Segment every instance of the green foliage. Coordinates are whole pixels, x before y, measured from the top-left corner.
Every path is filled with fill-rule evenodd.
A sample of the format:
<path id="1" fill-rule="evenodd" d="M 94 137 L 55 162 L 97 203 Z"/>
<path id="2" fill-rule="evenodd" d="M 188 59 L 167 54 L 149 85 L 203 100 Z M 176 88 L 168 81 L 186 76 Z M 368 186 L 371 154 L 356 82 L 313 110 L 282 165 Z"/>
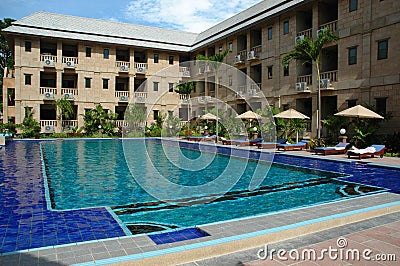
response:
<path id="1" fill-rule="evenodd" d="M 0 124 L 0 132 L 5 132 L 5 130 L 8 130 L 8 132 L 14 135 L 16 134 L 17 125 L 13 123 L 9 122 L 10 123 Z"/>
<path id="2" fill-rule="evenodd" d="M 25 107 L 25 117 L 22 124 L 17 127 L 23 131 L 20 135 L 21 138 L 36 138 L 40 136 L 41 127 L 40 126 L 39 122 L 34 119 L 33 116 L 33 112 L 30 107 Z"/>
<path id="3" fill-rule="evenodd" d="M 74 110 L 72 105 L 70 101 L 64 98 L 60 98 L 54 102 L 54 104 L 59 110 L 59 118 L 61 121 L 64 116 L 66 120 L 70 120 L 74 115 Z"/>
<path id="4" fill-rule="evenodd" d="M 163 136 L 176 136 L 179 134 L 180 128 L 179 123 L 180 125 L 180 121 L 179 117 L 173 116 L 168 116 L 164 123 L 164 129 Z"/>
<path id="5" fill-rule="evenodd" d="M 310 139 L 310 141 L 308 145 L 310 149 L 312 149 L 316 147 L 325 147 L 326 145 L 326 140 L 323 138 L 319 138 L 321 139 Z"/>
<path id="6" fill-rule="evenodd" d="M 163 124 L 165 118 L 161 112 L 160 112 L 156 119 L 155 123 L 153 123 L 148 127 L 145 128 L 145 132 L 147 137 L 161 137 L 162 134 Z"/>
<path id="7" fill-rule="evenodd" d="M 196 81 L 191 81 L 187 82 L 182 82 L 177 84 L 176 86 L 178 89 L 174 91 L 182 95 L 190 95 L 193 90 L 194 92 L 194 90 L 196 86 Z"/>
<path id="8" fill-rule="evenodd" d="M 354 131 L 354 134 L 350 142 L 356 147 L 363 147 L 367 146 L 368 142 L 368 138 L 370 137 L 378 130 L 379 126 L 376 124 L 372 124 L 372 119 L 356 119 L 353 131 Z"/>
<path id="9" fill-rule="evenodd" d="M 339 130 L 343 128 L 347 130 L 349 125 L 349 118 L 347 117 L 330 115 L 327 119 L 321 121 L 323 125 L 328 131 L 328 136 L 332 139 L 337 140 L 339 136 Z"/>
<path id="10" fill-rule="evenodd" d="M 4 68 L 7 67 L 11 69 L 13 69 L 14 65 L 14 61 L 12 47 L 9 46 L 6 40 L 4 35 L 3 30 L 4 29 L 10 26 L 15 20 L 10 18 L 4 18 L 3 22 L 0 19 L 0 69 L 1 69 L 0 73 L 1 73 L 0 79 L 1 81 L 4 74 Z"/>
<path id="11" fill-rule="evenodd" d="M 100 136 L 106 135 L 107 136 L 114 136 L 116 127 L 115 126 L 115 120 L 117 119 L 118 115 L 114 113 L 110 112 L 108 113 L 103 109 L 101 105 L 97 105 L 95 108 L 88 111 L 83 115 L 84 121 L 84 130 L 86 131 L 86 135 L 92 136 L 101 132 Z M 101 128 L 98 127 L 101 126 Z"/>
<path id="12" fill-rule="evenodd" d="M 229 49 L 228 49 L 221 53 L 216 53 L 215 55 L 208 57 L 201 55 L 197 55 L 197 59 L 201 61 L 204 61 L 211 65 L 213 69 L 217 72 L 221 64 L 229 52 Z"/>

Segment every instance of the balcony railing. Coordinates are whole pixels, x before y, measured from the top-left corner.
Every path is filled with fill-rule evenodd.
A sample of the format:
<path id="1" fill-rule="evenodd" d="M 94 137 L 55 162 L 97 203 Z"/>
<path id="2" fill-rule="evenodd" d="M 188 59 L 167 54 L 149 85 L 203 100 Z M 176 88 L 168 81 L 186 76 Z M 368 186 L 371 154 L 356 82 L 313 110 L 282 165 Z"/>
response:
<path id="1" fill-rule="evenodd" d="M 312 28 L 308 29 L 298 32 L 297 35 L 298 36 L 304 35 L 306 37 L 311 38 L 312 36 Z"/>
<path id="2" fill-rule="evenodd" d="M 129 97 L 129 93 L 130 95 L 129 91 L 115 91 L 115 97 L 120 98 L 122 96 L 130 98 Z"/>
<path id="3" fill-rule="evenodd" d="M 312 85 L 312 74 L 308 74 L 310 75 L 306 75 L 298 76 L 297 78 L 297 82 L 305 82 L 309 85 Z"/>
<path id="4" fill-rule="evenodd" d="M 179 72 L 184 74 L 183 75 L 183 76 L 188 77 L 190 77 L 190 67 L 184 67 L 180 66 L 179 68 Z"/>
<path id="5" fill-rule="evenodd" d="M 135 98 L 142 97 L 143 98 L 147 98 L 147 92 L 135 92 L 134 95 Z"/>
<path id="6" fill-rule="evenodd" d="M 74 64 L 78 64 L 78 57 L 67 57 L 63 56 L 62 59 L 62 63 L 72 62 Z"/>
<path id="7" fill-rule="evenodd" d="M 250 55 L 254 56 L 252 57 L 255 58 L 259 58 L 261 56 L 262 46 L 260 45 L 256 45 L 258 46 L 255 46 L 250 49 L 250 53 L 247 55 L 248 59 L 252 59 L 253 58 L 249 58 L 249 54 Z M 254 53 L 251 53 L 252 52 Z"/>
<path id="8" fill-rule="evenodd" d="M 239 51 L 238 56 L 240 57 L 241 61 L 244 61 L 247 57 L 247 50 L 245 49 L 246 50 Z"/>
<path id="9" fill-rule="evenodd" d="M 179 95 L 180 100 L 183 100 L 190 99 L 190 95 L 182 94 Z"/>
<path id="10" fill-rule="evenodd" d="M 43 62 L 47 60 L 51 60 L 55 62 L 57 62 L 57 56 L 53 55 L 41 54 L 40 57 L 40 61 L 44 61 Z"/>
<path id="11" fill-rule="evenodd" d="M 147 69 L 147 65 L 149 64 L 146 63 L 135 63 L 134 66 L 137 72 L 141 73 L 145 73 Z"/>
<path id="12" fill-rule="evenodd" d="M 57 120 L 40 120 L 40 126 L 42 127 L 51 126 L 56 127 L 57 125 Z"/>
<path id="13" fill-rule="evenodd" d="M 337 29 L 337 25 L 338 21 L 336 20 L 334 21 L 333 21 L 320 25 L 319 28 L 320 30 L 323 29 L 329 28 L 332 32 L 335 32 Z"/>
<path id="14" fill-rule="evenodd" d="M 71 94 L 75 96 L 78 95 L 78 89 L 74 88 L 63 88 L 62 87 L 61 92 L 62 95 L 67 94 Z"/>
<path id="15" fill-rule="evenodd" d="M 78 121 L 76 120 L 63 120 L 62 123 L 62 127 L 65 128 L 73 128 L 77 127 L 78 123 Z"/>
<path id="16" fill-rule="evenodd" d="M 116 120 L 115 123 L 116 126 L 119 127 L 126 127 L 130 124 L 126 121 L 124 120 Z"/>
<path id="17" fill-rule="evenodd" d="M 57 93 L 57 88 L 56 88 L 40 87 L 40 94 L 43 95 L 47 93 L 52 93 L 54 95 L 58 94 Z"/>
<path id="18" fill-rule="evenodd" d="M 320 75 L 320 79 L 330 79 L 331 82 L 337 82 L 338 80 L 338 70 L 334 70 L 332 71 L 322 72 Z"/>

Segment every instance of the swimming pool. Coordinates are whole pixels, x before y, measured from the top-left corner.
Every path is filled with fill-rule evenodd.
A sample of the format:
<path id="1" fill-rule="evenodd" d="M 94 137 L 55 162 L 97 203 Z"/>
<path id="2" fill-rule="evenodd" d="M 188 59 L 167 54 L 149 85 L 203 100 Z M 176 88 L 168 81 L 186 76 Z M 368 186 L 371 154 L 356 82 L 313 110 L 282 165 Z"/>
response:
<path id="1" fill-rule="evenodd" d="M 197 144 L 189 144 L 182 148 L 172 142 L 168 145 L 161 145 L 160 141 L 154 140 L 144 142 L 139 140 L 109 140 L 81 140 L 79 141 L 59 141 L 42 143 L 42 149 L 49 194 L 52 208 L 56 210 L 65 210 L 105 206 L 110 207 L 122 222 L 134 233 L 142 233 L 173 228 L 188 227 L 263 214 L 293 208 L 312 205 L 377 192 L 380 188 L 344 181 L 350 175 L 279 163 L 264 162 L 259 160 L 229 156 L 230 148 L 227 155 L 222 154 L 224 150 L 220 150 L 218 154 L 205 151 Z M 155 176 L 164 177 L 170 182 L 185 187 L 193 187 L 191 196 L 185 194 L 181 195 L 169 187 L 163 188 L 163 193 L 170 196 L 167 201 L 158 199 L 149 194 L 137 183 Z M 213 187 L 212 193 L 203 190 L 197 191 L 195 188 L 213 181 L 223 173 L 234 181 L 227 192 L 225 187 L 218 188 Z M 248 188 L 255 172 L 264 173 L 263 180 L 258 188 L 254 190 Z M 123 151 L 131 155 L 125 157 Z M 158 189 L 157 184 L 152 185 Z"/>

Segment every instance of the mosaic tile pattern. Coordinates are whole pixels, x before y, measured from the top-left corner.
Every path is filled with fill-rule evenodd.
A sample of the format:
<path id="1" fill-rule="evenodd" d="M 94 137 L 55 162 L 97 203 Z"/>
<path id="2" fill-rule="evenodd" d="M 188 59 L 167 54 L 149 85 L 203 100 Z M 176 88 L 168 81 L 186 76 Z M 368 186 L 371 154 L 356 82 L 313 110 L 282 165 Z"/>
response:
<path id="1" fill-rule="evenodd" d="M 30 142 L 14 141 L 1 151 L 0 156 L 0 253 L 4 253 L 47 246 L 59 245 L 84 241 L 103 239 L 125 235 L 125 233 L 106 208 L 98 208 L 63 211 L 52 211 L 47 209 L 40 156 L 39 142 Z"/>
<path id="2" fill-rule="evenodd" d="M 199 228 L 185 228 L 187 229 L 178 230 L 164 233 L 152 234 L 148 236 L 153 240 L 154 244 L 155 243 L 158 245 L 171 243 L 195 239 L 207 236 L 211 236 L 206 232 L 204 231 Z"/>

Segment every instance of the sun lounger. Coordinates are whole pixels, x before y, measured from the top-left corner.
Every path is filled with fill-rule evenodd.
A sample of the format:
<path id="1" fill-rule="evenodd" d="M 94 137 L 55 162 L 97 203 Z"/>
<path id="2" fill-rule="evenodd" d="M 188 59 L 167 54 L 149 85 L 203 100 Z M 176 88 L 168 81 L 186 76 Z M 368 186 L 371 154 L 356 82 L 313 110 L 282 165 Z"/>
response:
<path id="1" fill-rule="evenodd" d="M 308 142 L 303 142 L 301 141 L 295 144 L 278 144 L 277 146 L 278 150 L 283 149 L 284 151 L 293 150 L 299 149 L 300 150 L 307 148 L 307 146 Z"/>
<path id="2" fill-rule="evenodd" d="M 332 147 L 318 147 L 314 148 L 314 150 L 315 154 L 316 154 L 320 153 L 324 155 L 333 154 L 345 154 L 351 146 L 351 144 L 349 143 L 345 143 L 341 142 L 336 145 Z"/>
<path id="3" fill-rule="evenodd" d="M 385 145 L 372 145 L 368 147 L 363 149 L 353 150 L 348 150 L 347 153 L 349 159 L 352 156 L 358 157 L 358 159 L 360 159 L 368 157 L 373 157 L 376 155 L 380 155 L 381 159 L 382 158 L 386 148 Z"/>
<path id="4" fill-rule="evenodd" d="M 254 146 L 261 142 L 262 142 L 262 138 L 257 138 L 253 140 L 240 140 L 234 141 L 234 144 L 238 146 Z"/>
<path id="5" fill-rule="evenodd" d="M 263 142 L 257 143 L 257 147 L 261 149 L 264 148 L 276 148 L 278 144 L 282 144 L 286 143 L 287 140 L 285 139 L 280 139 L 275 142 Z"/>

